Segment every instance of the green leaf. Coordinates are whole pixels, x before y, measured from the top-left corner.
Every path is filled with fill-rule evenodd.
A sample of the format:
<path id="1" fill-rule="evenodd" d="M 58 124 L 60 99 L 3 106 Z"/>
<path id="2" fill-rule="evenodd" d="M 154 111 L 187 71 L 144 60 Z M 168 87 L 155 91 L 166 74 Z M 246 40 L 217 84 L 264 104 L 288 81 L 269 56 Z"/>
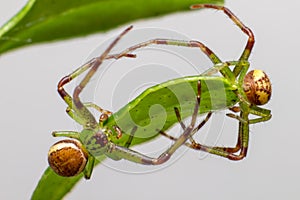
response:
<path id="1" fill-rule="evenodd" d="M 73 187 L 83 176 L 83 174 L 78 175 L 78 176 L 67 178 L 57 175 L 49 166 L 45 171 L 42 177 L 39 182 L 39 183 L 34 192 L 31 199 L 33 200 L 35 199 L 39 200 L 44 199 L 53 200 L 58 199 L 62 199 L 65 195 L 65 194 L 69 192 Z"/>
<path id="2" fill-rule="evenodd" d="M 0 28 L 0 54 L 16 48 L 42 42 L 57 40 L 86 35 L 100 31 L 105 31 L 113 28 L 119 25 L 127 23 L 137 19 L 153 17 L 177 11 L 188 10 L 191 4 L 202 3 L 223 3 L 223 0 L 146 0 L 59 0 L 29 0 L 22 10 L 4 25 Z"/>
<path id="3" fill-rule="evenodd" d="M 83 178 L 83 173 L 77 176 L 73 177 L 64 177 L 57 175 L 49 166 L 45 171 L 32 195 L 31 199 L 34 200 L 41 200 L 45 199 L 50 200 L 55 200 L 62 199 L 67 193 L 71 191 L 71 190 L 79 180 Z M 105 158 L 105 156 L 103 156 L 103 157 L 95 161 L 96 165 L 102 162 Z"/>

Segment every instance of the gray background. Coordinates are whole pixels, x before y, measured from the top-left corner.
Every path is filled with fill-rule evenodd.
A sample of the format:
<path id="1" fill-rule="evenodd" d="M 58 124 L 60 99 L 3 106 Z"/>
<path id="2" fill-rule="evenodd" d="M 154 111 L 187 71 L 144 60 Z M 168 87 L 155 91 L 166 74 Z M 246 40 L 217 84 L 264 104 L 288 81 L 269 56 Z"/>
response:
<path id="1" fill-rule="evenodd" d="M 214 156 L 208 156 L 200 160 L 198 152 L 189 151 L 166 168 L 155 172 L 136 175 L 131 173 L 123 173 L 101 165 L 96 168 L 90 181 L 82 180 L 66 199 L 161 199 L 165 198 L 180 199 L 184 198 L 207 199 L 264 199 L 299 199 L 300 159 L 298 155 L 299 135 L 297 120 L 298 108 L 299 75 L 298 58 L 300 26 L 299 1 L 291 1 L 287 4 L 269 0 L 264 1 L 254 0 L 250 1 L 242 0 L 238 1 L 228 0 L 225 4 L 246 24 L 255 32 L 256 44 L 250 60 L 253 68 L 264 69 L 272 79 L 273 93 L 271 101 L 265 107 L 272 110 L 273 118 L 267 122 L 251 126 L 251 134 L 248 158 L 240 162 L 233 162 Z M 46 155 L 49 147 L 55 141 L 51 136 L 52 130 L 74 130 L 74 123 L 64 112 L 66 106 L 58 96 L 56 90 L 58 80 L 84 62 L 91 51 L 100 43 L 124 29 L 125 25 L 110 32 L 64 42 L 41 45 L 15 51 L 0 57 L 1 75 L 0 81 L 1 87 L 0 103 L 1 107 L 0 123 L 1 141 L 1 164 L 0 199 L 28 199 L 47 165 Z M 197 11 L 173 15 L 158 19 L 133 22 L 135 28 L 157 27 L 170 29 L 204 42 L 210 47 L 224 60 L 235 60 L 243 48 L 246 38 L 223 14 L 212 11 Z M 2 24 L 21 8 L 25 1 L 0 1 L 0 24 Z M 236 122 L 226 118 L 221 137 L 218 144 L 227 145 L 227 135 L 233 142 L 237 131 Z"/>

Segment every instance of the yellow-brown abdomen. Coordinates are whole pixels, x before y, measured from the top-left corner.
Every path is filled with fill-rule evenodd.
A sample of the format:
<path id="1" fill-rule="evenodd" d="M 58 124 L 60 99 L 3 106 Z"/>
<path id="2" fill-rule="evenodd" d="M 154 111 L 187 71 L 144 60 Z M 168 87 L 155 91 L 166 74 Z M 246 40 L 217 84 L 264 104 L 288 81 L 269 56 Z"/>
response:
<path id="1" fill-rule="evenodd" d="M 63 140 L 56 143 L 52 146 L 51 147 L 48 153 L 48 161 L 50 166 L 58 175 L 67 177 L 74 176 L 82 172 L 86 165 L 88 158 L 88 154 L 83 151 L 81 143 L 75 140 Z"/>
<path id="2" fill-rule="evenodd" d="M 244 79 L 244 81 L 243 88 L 250 103 L 257 105 L 262 105 L 267 103 L 270 99 L 272 90 L 271 85 L 270 79 L 268 77 L 262 70 L 251 70 L 253 71 L 248 72 Z"/>

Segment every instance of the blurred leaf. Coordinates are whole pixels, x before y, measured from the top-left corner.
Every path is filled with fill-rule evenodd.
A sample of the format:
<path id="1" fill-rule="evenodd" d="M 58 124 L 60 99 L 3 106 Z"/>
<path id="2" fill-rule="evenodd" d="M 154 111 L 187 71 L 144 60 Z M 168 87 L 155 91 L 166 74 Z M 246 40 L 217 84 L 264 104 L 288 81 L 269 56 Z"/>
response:
<path id="1" fill-rule="evenodd" d="M 137 19 L 152 17 L 178 11 L 187 10 L 191 4 L 202 3 L 222 3 L 224 0 L 146 0 L 60 0 L 29 0 L 22 10 L 4 25 L 0 28 L 0 54 L 16 48 L 42 42 L 57 40 L 86 35 L 100 31 L 105 31 Z"/>

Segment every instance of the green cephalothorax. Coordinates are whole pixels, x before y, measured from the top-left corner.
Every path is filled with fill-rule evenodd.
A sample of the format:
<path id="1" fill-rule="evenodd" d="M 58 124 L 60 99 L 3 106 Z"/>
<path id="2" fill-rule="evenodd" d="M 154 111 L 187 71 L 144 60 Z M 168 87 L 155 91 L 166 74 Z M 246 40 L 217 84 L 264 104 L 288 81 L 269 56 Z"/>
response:
<path id="1" fill-rule="evenodd" d="M 191 6 L 192 9 L 207 8 L 221 10 L 249 37 L 244 50 L 237 61 L 222 62 L 215 53 L 202 43 L 198 41 L 186 41 L 166 39 L 155 39 L 144 42 L 131 47 L 118 54 L 108 55 L 110 51 L 123 35 L 129 31 L 131 27 L 127 29 L 114 40 L 102 55 L 93 59 L 62 79 L 58 84 L 58 92 L 68 106 L 67 114 L 84 128 L 80 133 L 72 131 L 53 132 L 53 136 L 62 136 L 77 139 L 73 140 L 64 140 L 51 147 L 48 156 L 49 163 L 56 173 L 63 176 L 75 176 L 83 170 L 86 178 L 90 178 L 94 164 L 95 159 L 105 156 L 115 160 L 125 159 L 137 163 L 148 165 L 157 165 L 166 162 L 180 146 L 185 145 L 193 149 L 204 151 L 233 160 L 243 159 L 247 155 L 249 136 L 249 125 L 269 120 L 271 116 L 271 111 L 260 107 L 269 101 L 272 92 L 270 80 L 262 70 L 253 70 L 248 72 L 250 65 L 248 60 L 254 44 L 254 36 L 252 31 L 247 27 L 228 9 L 222 6 L 200 4 Z M 203 73 L 199 75 L 178 78 L 150 87 L 114 114 L 92 103 L 83 103 L 80 99 L 80 94 L 84 89 L 103 61 L 107 59 L 118 59 L 124 57 L 135 57 L 132 51 L 152 44 L 159 45 L 170 45 L 199 48 L 213 62 L 214 66 Z M 193 135 L 208 121 L 213 112 L 226 109 L 233 111 L 226 115 L 239 121 L 238 139 L 235 147 L 227 147 L 209 146 L 198 143 L 193 139 Z M 128 147 L 151 140 L 161 134 L 175 142 L 159 156 L 155 158 L 142 154 Z M 72 96 L 65 91 L 64 86 L 87 70 L 87 73 L 75 89 Z M 182 128 L 182 132 L 177 139 L 165 132 L 178 122 Z M 102 113 L 98 122 L 91 113 L 89 108 L 93 108 Z M 198 114 L 206 114 L 205 119 L 196 126 L 196 121 Z M 186 125 L 181 121 L 188 117 L 192 118 L 190 124 Z M 78 159 L 78 163 L 74 162 L 74 154 Z M 218 72 L 222 76 L 215 76 Z M 75 170 L 71 171 L 73 164 Z M 255 116 L 250 119 L 250 115 Z"/>
<path id="2" fill-rule="evenodd" d="M 95 132 L 95 130 L 91 129 L 85 129 L 80 133 L 80 137 L 79 139 L 84 146 L 85 146 L 89 153 L 95 156 L 99 155 L 103 155 L 108 149 L 108 143 L 109 141 L 107 136 L 103 131 L 96 129 L 99 132 Z"/>

